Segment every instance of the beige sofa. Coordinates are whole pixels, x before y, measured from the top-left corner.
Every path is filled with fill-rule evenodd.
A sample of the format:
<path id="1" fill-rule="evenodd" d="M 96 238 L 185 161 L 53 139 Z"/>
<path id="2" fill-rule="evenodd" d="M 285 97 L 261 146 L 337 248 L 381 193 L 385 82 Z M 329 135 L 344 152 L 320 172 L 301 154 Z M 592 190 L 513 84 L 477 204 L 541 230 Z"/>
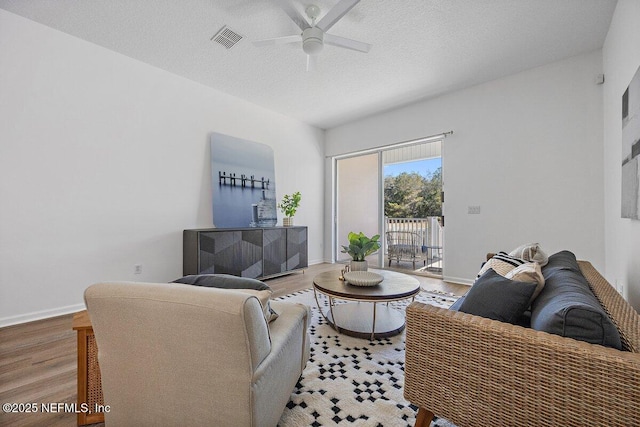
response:
<path id="1" fill-rule="evenodd" d="M 128 283 L 101 283 L 90 286 L 85 292 L 85 300 L 98 344 L 104 402 L 110 409 L 105 415 L 106 426 L 173 426 L 180 425 L 199 426 L 275 426 L 309 357 L 308 308 L 302 305 L 275 301 L 270 302 L 279 317 L 268 325 L 257 297 L 235 291 L 178 284 Z"/>
<path id="2" fill-rule="evenodd" d="M 524 426 L 640 426 L 640 316 L 595 269 L 588 261 L 578 261 L 579 267 L 593 292 L 617 328 L 621 338 L 623 351 L 485 318 L 414 302 L 407 309 L 405 384 L 404 397 L 420 408 L 415 426 L 428 426 L 434 414 L 448 419 L 460 426 Z"/>

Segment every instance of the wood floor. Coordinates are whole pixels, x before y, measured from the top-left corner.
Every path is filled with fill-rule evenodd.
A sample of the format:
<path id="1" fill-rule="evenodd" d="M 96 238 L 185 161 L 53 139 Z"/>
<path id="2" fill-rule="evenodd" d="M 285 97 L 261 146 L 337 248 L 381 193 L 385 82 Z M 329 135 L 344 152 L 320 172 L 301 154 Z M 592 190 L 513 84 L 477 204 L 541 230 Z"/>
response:
<path id="1" fill-rule="evenodd" d="M 13 326 L 0 328 L 0 403 L 36 403 L 39 410 L 41 403 L 76 403 L 77 347 L 75 331 L 71 329 L 72 315 L 61 316 Z M 65 426 L 70 427 L 76 425 L 76 413 L 10 413 L 0 412 L 0 426 L 6 427 L 11 426 Z M 274 297 L 285 295 L 292 292 L 312 287 L 313 277 L 319 273 L 332 270 L 339 272 L 340 266 L 335 264 L 319 264 L 309 267 L 303 274 L 301 272 L 265 281 L 274 291 Z M 462 295 L 468 290 L 467 286 L 448 283 L 438 279 L 416 276 L 425 290 L 433 290 Z"/>

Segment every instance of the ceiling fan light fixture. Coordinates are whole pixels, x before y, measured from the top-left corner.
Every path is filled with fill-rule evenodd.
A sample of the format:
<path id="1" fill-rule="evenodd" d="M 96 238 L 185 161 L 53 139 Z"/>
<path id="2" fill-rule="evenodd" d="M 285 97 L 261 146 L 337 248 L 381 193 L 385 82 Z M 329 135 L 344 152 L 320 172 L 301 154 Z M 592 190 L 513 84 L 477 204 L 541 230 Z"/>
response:
<path id="1" fill-rule="evenodd" d="M 311 25 L 315 25 L 316 20 L 320 14 L 320 8 L 317 6 L 312 4 L 308 6 L 307 6 L 305 10 L 306 15 L 310 18 L 313 24 Z"/>
<path id="2" fill-rule="evenodd" d="M 361 1 L 359 0 L 340 0 L 316 23 L 321 11 L 317 5 L 311 4 L 304 8 L 308 19 L 305 18 L 291 2 L 293 0 L 274 0 L 302 32 L 295 35 L 260 40 L 252 42 L 256 46 L 267 46 L 281 44 L 298 43 L 302 40 L 302 47 L 308 61 L 307 70 L 311 69 L 313 64 L 323 49 L 325 43 L 329 45 L 366 53 L 370 50 L 372 45 L 343 37 L 333 35 L 326 32 L 356 5 Z"/>
<path id="3" fill-rule="evenodd" d="M 303 42 L 303 50 L 306 54 L 310 55 L 314 55 L 319 54 L 322 50 L 324 45 L 323 38 L 324 40 L 324 35 L 323 31 L 316 27 L 311 27 L 304 30 L 302 34 Z"/>

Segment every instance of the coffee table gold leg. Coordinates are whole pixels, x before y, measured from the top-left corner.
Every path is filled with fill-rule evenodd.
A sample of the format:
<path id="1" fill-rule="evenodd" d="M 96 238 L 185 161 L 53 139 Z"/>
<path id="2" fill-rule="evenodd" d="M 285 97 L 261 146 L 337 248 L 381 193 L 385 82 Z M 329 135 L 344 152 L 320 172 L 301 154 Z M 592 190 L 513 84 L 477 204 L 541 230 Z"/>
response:
<path id="1" fill-rule="evenodd" d="M 316 301 L 316 306 L 317 304 L 318 309 L 323 316 L 324 317 L 326 318 L 326 316 L 324 316 L 324 313 L 319 303 L 319 302 L 316 289 L 315 290 L 315 286 L 313 289 L 315 301 Z"/>
<path id="2" fill-rule="evenodd" d="M 371 337 L 371 341 L 373 341 L 375 337 L 375 333 L 376 315 L 376 304 L 374 301 L 373 306 L 373 320 Z"/>
<path id="3" fill-rule="evenodd" d="M 340 333 L 340 329 L 337 324 L 337 319 L 336 321 L 335 315 L 333 310 L 334 304 L 333 298 L 330 295 L 329 298 L 329 305 L 332 321 L 333 319 L 333 325 L 335 330 L 339 333 Z"/>

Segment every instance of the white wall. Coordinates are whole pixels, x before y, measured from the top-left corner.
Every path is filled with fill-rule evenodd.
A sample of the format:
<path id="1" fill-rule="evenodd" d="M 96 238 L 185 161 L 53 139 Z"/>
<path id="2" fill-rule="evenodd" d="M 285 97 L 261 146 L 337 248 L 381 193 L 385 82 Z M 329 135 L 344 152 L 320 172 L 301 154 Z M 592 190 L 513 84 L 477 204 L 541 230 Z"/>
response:
<path id="1" fill-rule="evenodd" d="M 286 117 L 17 16 L 0 9 L 0 326 L 82 309 L 82 291 L 93 282 L 109 280 L 169 281 L 182 275 L 182 229 L 212 226 L 208 137 L 214 131 L 270 145 L 274 148 L 278 198 L 299 189 L 304 196 L 295 223 L 309 225 L 309 262 L 322 262 L 324 183 L 324 132 Z M 143 274 L 134 276 L 134 263 L 143 265 Z"/>
<path id="2" fill-rule="evenodd" d="M 621 167 L 622 149 L 621 98 L 640 64 L 640 27 L 638 23 L 640 16 L 640 3 L 636 0 L 619 0 L 612 21 L 603 49 L 603 63 L 606 80 L 604 88 L 604 166 L 605 175 L 604 188 L 606 274 L 606 278 L 613 284 L 624 287 L 624 295 L 636 309 L 640 311 L 640 221 L 621 218 Z"/>
<path id="3" fill-rule="evenodd" d="M 445 193 L 445 246 L 444 275 L 446 279 L 468 283 L 474 278 L 487 252 L 512 249 L 522 243 L 538 242 L 550 253 L 569 248 L 581 259 L 588 259 L 598 268 L 604 268 L 602 129 L 602 87 L 595 84 L 596 76 L 602 72 L 601 52 L 597 51 L 554 63 L 347 124 L 327 131 L 326 155 L 332 155 L 414 139 L 452 130 L 456 133 L 443 142 L 443 174 Z M 481 205 L 481 215 L 467 215 L 469 205 Z M 325 224 L 325 241 L 330 242 L 331 225 L 328 220 Z M 326 218 L 330 219 L 332 206 L 328 205 Z M 325 244 L 325 258 L 330 255 Z"/>
<path id="4" fill-rule="evenodd" d="M 377 213 L 380 189 L 379 176 L 376 172 L 379 162 L 379 156 L 375 153 L 360 157 L 340 159 L 336 165 L 337 172 L 336 176 L 339 183 L 337 191 L 337 208 L 339 221 L 337 225 L 339 241 L 338 242 L 337 259 L 341 261 L 351 260 L 351 256 L 346 253 L 342 253 L 342 245 L 349 246 L 348 232 L 362 233 L 370 237 L 380 233 L 379 226 L 379 219 Z M 378 256 L 372 254 L 367 259 L 370 266 L 379 266 Z"/>

